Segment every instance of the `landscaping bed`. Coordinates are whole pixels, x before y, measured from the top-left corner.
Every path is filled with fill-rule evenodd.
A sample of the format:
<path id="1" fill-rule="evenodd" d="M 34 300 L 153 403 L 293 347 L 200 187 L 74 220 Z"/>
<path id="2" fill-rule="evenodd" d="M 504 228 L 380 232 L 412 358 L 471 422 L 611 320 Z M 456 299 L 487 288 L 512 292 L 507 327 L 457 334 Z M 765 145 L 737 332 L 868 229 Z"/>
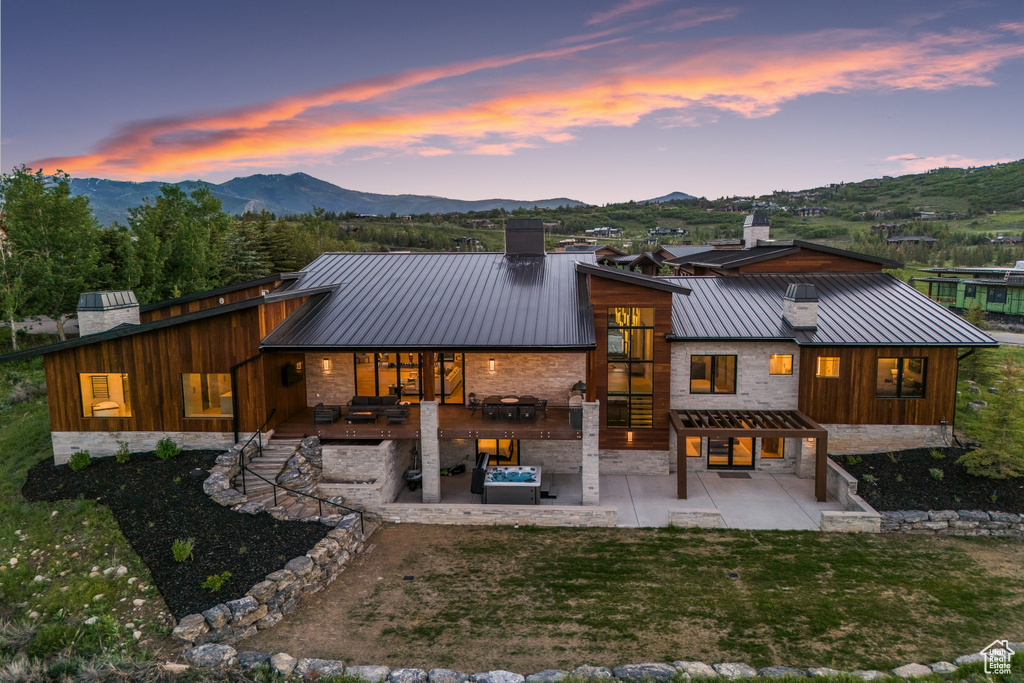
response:
<path id="1" fill-rule="evenodd" d="M 185 451 L 172 460 L 159 460 L 153 453 L 133 454 L 129 463 L 119 463 L 113 458 L 96 459 L 87 469 L 76 472 L 66 465 L 56 466 L 48 459 L 30 468 L 22 493 L 27 499 L 52 501 L 82 497 L 94 499 L 110 508 L 124 536 L 147 566 L 155 584 L 172 613 L 178 618 L 241 596 L 269 573 L 281 569 L 290 558 L 303 555 L 331 530 L 319 524 L 278 521 L 265 512 L 253 516 L 237 513 L 212 501 L 203 491 L 202 483 L 220 451 Z M 171 548 L 176 539 L 195 539 L 192 555 L 182 563 L 175 560 Z M 210 576 L 223 576 L 224 571 L 231 574 L 215 592 L 202 586 Z M 190 475 L 195 468 L 202 469 L 202 476 Z"/>
<path id="2" fill-rule="evenodd" d="M 970 475 L 956 460 L 969 449 L 951 448 L 931 449 L 921 448 L 896 452 L 849 456 L 830 456 L 842 468 L 858 479 L 858 494 L 878 511 L 905 510 L 977 510 L 1024 513 L 1024 478 L 992 479 Z"/>

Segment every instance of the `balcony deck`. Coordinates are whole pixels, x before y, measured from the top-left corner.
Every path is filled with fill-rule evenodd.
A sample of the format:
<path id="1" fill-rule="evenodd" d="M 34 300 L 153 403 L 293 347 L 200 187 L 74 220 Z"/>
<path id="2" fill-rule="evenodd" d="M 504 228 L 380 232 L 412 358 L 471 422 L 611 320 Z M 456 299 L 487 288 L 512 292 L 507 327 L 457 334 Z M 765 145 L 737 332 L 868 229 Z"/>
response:
<path id="1" fill-rule="evenodd" d="M 546 417 L 539 416 L 533 420 L 520 422 L 486 419 L 478 409 L 475 414 L 469 408 L 459 405 L 441 405 L 439 409 L 438 439 L 529 439 L 576 440 L 582 438 L 582 432 L 571 427 L 569 423 L 569 408 L 548 408 Z M 322 439 L 420 439 L 420 409 L 417 404 L 409 405 L 409 416 L 406 423 L 388 423 L 380 416 L 375 423 L 347 424 L 343 417 L 333 424 L 313 423 L 313 407 L 306 407 L 277 426 L 275 436 L 282 438 L 302 438 L 316 434 Z"/>

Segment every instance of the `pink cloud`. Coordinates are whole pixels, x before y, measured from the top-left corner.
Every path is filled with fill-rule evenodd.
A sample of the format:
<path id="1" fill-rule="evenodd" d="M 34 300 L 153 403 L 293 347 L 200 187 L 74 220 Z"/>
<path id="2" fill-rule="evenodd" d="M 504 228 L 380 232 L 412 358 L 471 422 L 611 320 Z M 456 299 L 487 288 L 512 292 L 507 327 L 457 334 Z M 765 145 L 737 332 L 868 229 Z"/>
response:
<path id="1" fill-rule="evenodd" d="M 894 162 L 891 168 L 901 173 L 923 173 L 934 169 L 946 167 L 961 168 L 989 166 L 1014 161 L 1015 159 L 1006 157 L 1000 158 L 972 158 L 956 154 L 922 157 L 910 153 L 889 156 L 884 159 L 888 162 Z"/>

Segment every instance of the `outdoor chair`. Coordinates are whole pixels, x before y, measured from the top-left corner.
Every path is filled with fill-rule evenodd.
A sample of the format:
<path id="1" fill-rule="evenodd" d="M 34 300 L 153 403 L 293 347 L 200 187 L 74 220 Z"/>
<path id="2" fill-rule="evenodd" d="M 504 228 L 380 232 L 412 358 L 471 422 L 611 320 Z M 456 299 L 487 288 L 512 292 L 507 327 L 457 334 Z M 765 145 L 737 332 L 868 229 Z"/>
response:
<path id="1" fill-rule="evenodd" d="M 533 420 L 536 416 L 536 406 L 532 404 L 520 405 L 518 416 L 520 420 Z"/>
<path id="2" fill-rule="evenodd" d="M 468 396 L 468 407 L 472 410 L 471 415 L 474 415 L 477 410 L 481 409 L 482 405 L 481 400 L 477 398 L 475 393 L 470 393 Z"/>
<path id="3" fill-rule="evenodd" d="M 546 399 L 540 399 L 536 407 L 537 414 L 542 416 L 547 420 L 547 415 L 546 411 L 548 400 Z"/>
<path id="4" fill-rule="evenodd" d="M 514 421 L 518 418 L 519 408 L 513 404 L 503 404 L 500 409 L 500 413 L 501 419 Z"/>
<path id="5" fill-rule="evenodd" d="M 340 407 L 336 406 L 326 406 L 322 403 L 318 403 L 313 410 L 313 420 L 314 424 L 332 424 L 338 420 L 340 416 Z"/>
<path id="6" fill-rule="evenodd" d="M 481 408 L 483 416 L 491 419 L 496 420 L 499 416 L 500 409 L 498 405 L 483 404 Z"/>

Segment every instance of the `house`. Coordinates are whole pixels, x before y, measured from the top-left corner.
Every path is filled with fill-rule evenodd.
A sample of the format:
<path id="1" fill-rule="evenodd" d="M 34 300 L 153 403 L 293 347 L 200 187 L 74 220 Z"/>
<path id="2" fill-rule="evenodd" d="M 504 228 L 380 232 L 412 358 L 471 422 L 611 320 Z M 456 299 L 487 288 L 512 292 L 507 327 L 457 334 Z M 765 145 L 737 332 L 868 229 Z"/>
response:
<path id="1" fill-rule="evenodd" d="M 914 278 L 914 282 L 927 283 L 929 297 L 935 301 L 961 312 L 974 308 L 980 308 L 990 318 L 1018 324 L 1024 317 L 1024 262 L 1019 262 L 1013 267 L 946 267 L 923 269 L 932 276 Z"/>
<path id="2" fill-rule="evenodd" d="M 782 255 L 757 261 L 761 270 L 663 278 L 602 266 L 593 252 L 545 253 L 541 221 L 508 220 L 504 253 L 326 253 L 298 272 L 140 307 L 127 292 L 83 295 L 81 338 L 5 355 L 2 360 L 44 356 L 55 461 L 62 464 L 77 450 L 110 456 L 124 440 L 133 450 L 150 449 L 164 436 L 192 448 L 225 448 L 260 430 L 276 440 L 320 435 L 327 490 L 372 509 L 384 509 L 400 495 L 415 495 L 421 520 L 451 520 L 472 512 L 468 506 L 446 507 L 440 471 L 480 453 L 493 465 L 531 466 L 572 483 L 579 495 L 566 508 L 575 524 L 590 507 L 614 521 L 614 509 L 601 506 L 604 475 L 675 476 L 673 489 L 680 500 L 688 496 L 687 473 L 722 469 L 787 473 L 813 481 L 816 500 L 827 500 L 827 453 L 861 453 L 946 443 L 954 418 L 958 348 L 995 346 L 993 339 L 881 269 L 847 270 L 852 257 L 798 245 L 779 248 Z M 422 458 L 422 493 L 403 492 L 402 473 Z M 391 397 L 386 415 L 362 408 L 374 397 Z M 768 265 L 798 262 L 805 268 L 772 272 Z M 343 407 L 341 420 L 330 410 L 313 412 L 318 405 Z"/>

